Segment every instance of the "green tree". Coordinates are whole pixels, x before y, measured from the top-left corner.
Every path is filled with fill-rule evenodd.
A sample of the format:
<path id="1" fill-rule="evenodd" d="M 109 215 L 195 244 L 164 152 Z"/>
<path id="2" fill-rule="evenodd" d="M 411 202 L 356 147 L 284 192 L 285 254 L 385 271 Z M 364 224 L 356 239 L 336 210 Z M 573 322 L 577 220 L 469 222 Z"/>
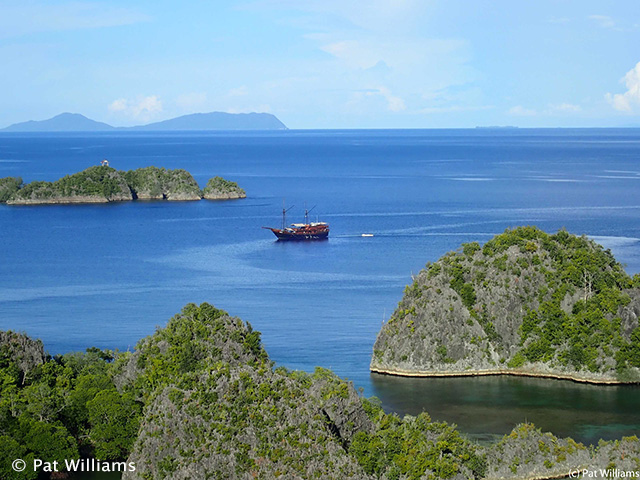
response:
<path id="1" fill-rule="evenodd" d="M 26 448 L 10 437 L 5 435 L 0 435 L 0 473 L 4 480 L 32 480 L 37 478 L 38 473 L 31 468 L 33 464 L 34 455 L 27 452 Z M 19 459 L 25 461 L 26 467 L 24 471 L 18 472 L 12 467 L 12 462 Z"/>
<path id="2" fill-rule="evenodd" d="M 92 445 L 93 444 L 96 457 L 108 460 L 117 460 L 126 458 L 135 440 L 139 425 L 141 410 L 140 404 L 136 402 L 131 394 L 127 393 L 120 395 L 116 389 L 102 391 L 96 395 L 94 399 L 87 402 L 87 406 L 89 417 L 90 430 L 89 434 Z"/>

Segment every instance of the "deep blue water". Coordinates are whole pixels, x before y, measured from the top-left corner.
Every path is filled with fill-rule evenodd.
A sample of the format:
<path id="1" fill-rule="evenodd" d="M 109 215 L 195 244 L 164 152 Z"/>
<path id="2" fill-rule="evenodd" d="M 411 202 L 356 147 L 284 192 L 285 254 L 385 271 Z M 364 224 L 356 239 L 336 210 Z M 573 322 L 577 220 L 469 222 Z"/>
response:
<path id="1" fill-rule="evenodd" d="M 272 133 L 32 135 L 0 134 L 0 176 L 22 176 L 25 181 L 53 180 L 108 159 L 114 168 L 125 170 L 151 165 L 189 170 L 202 186 L 215 174 L 238 182 L 248 193 L 248 199 L 228 202 L 134 202 L 104 205 L 22 207 L 0 206 L 0 328 L 23 331 L 42 339 L 51 354 L 93 347 L 127 349 L 162 325 L 187 302 L 210 302 L 247 321 L 263 333 L 263 341 L 272 359 L 286 367 L 311 371 L 317 365 L 327 367 L 363 388 L 366 395 L 379 395 L 387 408 L 406 414 L 426 409 L 435 418 L 457 422 L 463 431 L 499 433 L 526 419 L 550 430 L 557 426 L 556 417 L 571 418 L 560 430 L 586 440 L 639 431 L 640 417 L 637 390 L 588 387 L 564 383 L 560 389 L 514 379 L 482 379 L 479 383 L 380 378 L 367 371 L 373 343 L 383 319 L 391 315 L 413 273 L 465 241 L 485 241 L 508 227 L 532 224 L 551 232 L 564 228 L 573 233 L 589 235 L 610 248 L 631 274 L 640 272 L 640 130 L 516 130 L 338 131 L 289 131 Z M 288 244 L 275 242 L 275 237 L 260 226 L 279 226 L 283 200 L 291 207 L 289 220 L 301 221 L 305 203 L 319 219 L 331 223 L 331 238 L 325 242 Z M 612 411 L 593 429 L 589 411 L 558 398 L 576 398 L 575 405 L 597 403 L 599 411 Z M 523 390 L 529 394 L 506 395 L 512 408 L 506 416 L 492 399 Z M 464 384 L 485 396 L 447 395 Z M 524 397 L 539 394 L 543 407 L 528 410 Z M 482 404 L 484 424 L 468 412 Z"/>

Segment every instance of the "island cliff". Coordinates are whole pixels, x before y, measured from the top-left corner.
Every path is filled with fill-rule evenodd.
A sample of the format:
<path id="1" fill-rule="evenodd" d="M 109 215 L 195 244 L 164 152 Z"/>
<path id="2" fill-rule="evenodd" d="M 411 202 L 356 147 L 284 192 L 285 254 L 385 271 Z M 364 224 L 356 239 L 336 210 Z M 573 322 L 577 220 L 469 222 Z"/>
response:
<path id="1" fill-rule="evenodd" d="M 221 177 L 217 176 L 209 180 L 203 191 L 203 198 L 211 200 L 224 200 L 231 199 L 246 198 L 246 192 L 238 186 L 237 182 L 228 181 Z"/>
<path id="2" fill-rule="evenodd" d="M 453 426 L 432 421 L 427 413 L 402 418 L 382 411 L 378 400 L 361 398 L 351 384 L 320 367 L 313 374 L 274 367 L 261 343 L 260 334 L 249 325 L 206 303 L 198 306 L 190 303 L 163 328 L 138 343 L 134 352 L 114 352 L 90 348 L 84 353 L 70 353 L 52 358 L 44 354 L 42 343 L 12 332 L 0 332 L 0 447 L 0 477 L 21 480 L 46 479 L 46 472 L 14 471 L 11 460 L 41 458 L 64 464 L 64 459 L 100 458 L 103 471 L 125 471 L 123 479 L 183 480 L 196 478 L 245 479 L 299 478 L 384 479 L 547 479 L 563 477 L 575 469 L 590 468 L 633 470 L 640 463 L 640 442 L 634 437 L 590 447 L 542 432 L 529 424 L 518 425 L 498 443 L 483 447 L 466 440 Z M 62 471 L 54 478 L 65 478 Z M 135 471 L 125 468 L 133 463 Z"/>
<path id="3" fill-rule="evenodd" d="M 23 186 L 21 178 L 9 177 L 0 179 L 0 204 L 5 202 L 9 205 L 75 204 L 84 203 L 104 203 L 135 200 L 195 201 L 203 198 L 212 199 L 228 199 L 245 198 L 246 194 L 236 183 L 217 177 L 210 179 L 203 192 L 190 173 L 182 169 L 169 170 L 152 166 L 128 171 L 119 171 L 107 166 L 95 166 L 75 174 L 66 176 L 54 182 L 35 181 Z"/>
<path id="4" fill-rule="evenodd" d="M 522 227 L 507 231 L 481 246 L 476 242 L 465 244 L 458 250 L 447 254 L 420 272 L 407 287 L 397 309 L 379 333 L 374 346 L 371 367 L 372 372 L 411 376 L 452 376 L 504 374 L 537 376 L 597 383 L 631 383 L 640 381 L 640 331 L 638 320 L 640 313 L 640 276 L 629 277 L 610 252 L 585 237 L 578 237 L 562 231 L 550 236 L 534 227 Z"/>
<path id="5" fill-rule="evenodd" d="M 182 169 L 170 170 L 152 166 L 128 171 L 123 174 L 135 198 L 145 200 L 160 200 L 164 199 L 168 200 L 183 201 L 200 200 L 202 197 L 199 187 L 197 183 L 190 173 Z"/>

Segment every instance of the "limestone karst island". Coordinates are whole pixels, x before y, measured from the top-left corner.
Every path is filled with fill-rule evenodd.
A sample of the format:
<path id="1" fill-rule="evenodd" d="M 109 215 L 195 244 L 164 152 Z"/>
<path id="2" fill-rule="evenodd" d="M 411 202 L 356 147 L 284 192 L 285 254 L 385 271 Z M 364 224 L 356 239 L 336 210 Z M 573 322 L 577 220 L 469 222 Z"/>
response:
<path id="1" fill-rule="evenodd" d="M 563 231 L 550 235 L 534 227 L 522 227 L 504 232 L 481 246 L 476 242 L 465 244 L 458 250 L 447 254 L 420 272 L 406 289 L 396 311 L 378 334 L 371 362 L 372 372 L 409 376 L 454 376 L 503 374 L 536 376 L 605 384 L 640 382 L 640 274 L 630 278 L 609 251 L 585 237 L 578 237 Z"/>
<path id="2" fill-rule="evenodd" d="M 211 200 L 224 200 L 246 198 L 246 192 L 235 183 L 220 177 L 211 178 L 202 190 L 190 173 L 182 169 L 169 170 L 152 166 L 128 171 L 119 171 L 105 164 L 88 168 L 81 172 L 66 176 L 54 182 L 36 181 L 26 184 L 18 177 L 0 178 L 0 201 L 10 205 L 74 204 L 85 203 L 104 203 L 137 200 L 191 201 L 204 199 Z"/>
<path id="3" fill-rule="evenodd" d="M 322 367 L 308 373 L 275 366 L 261 344 L 261 335 L 249 324 L 207 304 L 189 304 L 164 327 L 139 342 L 133 352 L 117 352 L 90 348 L 85 352 L 48 357 L 41 342 L 15 332 L 0 332 L 0 452 L 0 471 L 15 479 L 36 479 L 37 471 L 13 472 L 11 459 L 48 458 L 50 462 L 78 459 L 94 459 L 103 471 L 120 471 L 124 479 L 187 480 L 199 478 L 234 479 L 310 478 L 367 480 L 382 479 L 540 479 L 563 478 L 576 469 L 589 468 L 632 470 L 638 466 L 640 446 L 636 437 L 589 446 L 540 431 L 530 424 L 522 424 L 493 444 L 482 446 L 468 440 L 452 425 L 432 421 L 427 413 L 402 418 L 384 412 L 378 400 L 360 397 L 353 386 Z"/>

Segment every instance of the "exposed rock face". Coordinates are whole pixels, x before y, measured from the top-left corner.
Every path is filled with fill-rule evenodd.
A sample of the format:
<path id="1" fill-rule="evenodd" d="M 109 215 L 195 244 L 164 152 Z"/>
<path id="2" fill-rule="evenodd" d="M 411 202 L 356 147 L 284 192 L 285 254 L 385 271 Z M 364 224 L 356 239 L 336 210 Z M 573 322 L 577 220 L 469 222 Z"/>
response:
<path id="1" fill-rule="evenodd" d="M 43 364 L 46 360 L 46 356 L 42 342 L 39 340 L 33 340 L 25 335 L 10 331 L 0 331 L 0 363 L 4 359 L 15 363 L 19 370 L 23 381 L 35 367 Z"/>
<path id="2" fill-rule="evenodd" d="M 447 254 L 415 277 L 393 315 L 378 335 L 371 363 L 371 371 L 403 375 L 430 376 L 496 374 L 504 373 L 562 378 L 601 383 L 637 382 L 640 378 L 640 330 L 637 325 L 640 308 L 639 278 L 631 279 L 608 251 L 591 241 L 562 232 L 550 236 L 531 226 L 505 232 L 481 247 L 477 243 L 467 244 L 460 250 Z"/>
<path id="3" fill-rule="evenodd" d="M 246 198 L 246 194 L 243 194 L 235 192 L 228 192 L 215 191 L 204 194 L 203 198 L 209 200 L 224 200 L 237 199 Z"/>
<path id="4" fill-rule="evenodd" d="M 166 195 L 165 199 L 169 201 L 194 201 L 201 200 L 202 198 L 199 193 L 191 192 L 170 192 Z"/>
<path id="5" fill-rule="evenodd" d="M 167 170 L 151 166 L 151 167 L 142 168 L 125 172 L 124 175 L 135 197 L 142 200 L 163 200 L 165 194 L 164 179 Z"/>
<path id="6" fill-rule="evenodd" d="M 201 191 L 197 183 L 190 173 L 182 169 L 178 169 L 168 171 L 164 182 L 165 194 L 166 200 L 181 201 L 201 200 L 202 196 Z"/>
<path id="7" fill-rule="evenodd" d="M 521 480 L 537 480 L 563 478 L 615 478 L 621 476 L 616 474 L 601 475 L 599 471 L 607 469 L 632 472 L 637 471 L 640 464 L 640 443 L 636 437 L 626 437 L 620 440 L 607 442 L 602 440 L 597 447 L 588 448 L 570 438 L 559 438 L 548 432 L 544 433 L 530 424 L 521 424 L 497 443 L 486 448 L 487 463 L 486 480 L 516 479 Z M 582 476 L 582 470 L 597 471 L 597 477 Z"/>
<path id="8" fill-rule="evenodd" d="M 372 430 L 373 426 L 352 386 L 338 379 L 328 371 L 320 371 L 313 375 L 281 369 L 273 370 L 266 354 L 259 345 L 259 335 L 239 320 L 207 305 L 199 307 L 189 306 L 163 330 L 141 342 L 117 380 L 121 389 L 135 388 L 146 402 L 145 417 L 137 440 L 128 461 L 136 463 L 136 472 L 125 473 L 123 479 L 264 478 L 274 478 L 279 475 L 290 478 L 331 478 L 339 470 L 341 478 L 368 478 L 347 449 L 355 432 Z M 166 372 L 161 371 L 168 362 L 175 362 Z M 167 372 L 180 373 L 172 378 Z"/>
<path id="9" fill-rule="evenodd" d="M 180 201 L 191 200 L 199 200 L 202 198 L 200 189 L 197 183 L 190 173 L 182 169 L 168 170 L 151 166 L 129 171 L 123 173 L 135 197 L 142 200 L 160 200 L 162 199 Z"/>
<path id="10" fill-rule="evenodd" d="M 361 408 L 353 408 L 360 403 L 354 391 L 350 391 L 343 404 L 328 404 L 321 396 L 306 393 L 303 383 L 283 375 L 264 375 L 253 369 L 246 367 L 227 372 L 211 372 L 201 377 L 199 385 L 187 391 L 170 386 L 157 395 L 151 404 L 129 461 L 138 464 L 139 472 L 135 474 L 125 474 L 124 479 L 144 478 L 151 473 L 153 478 L 191 479 L 213 474 L 221 478 L 275 478 L 278 472 L 292 478 L 331 478 L 334 468 L 342 472 L 341 478 L 366 478 L 355 459 L 349 456 L 345 449 L 355 428 L 371 425 Z M 215 404 L 202 403 L 207 399 L 217 399 Z"/>
<path id="11" fill-rule="evenodd" d="M 237 182 L 228 181 L 221 177 L 217 176 L 209 180 L 206 186 L 203 190 L 203 195 L 205 199 L 212 200 L 222 200 L 246 198 L 246 192 L 238 186 Z"/>

